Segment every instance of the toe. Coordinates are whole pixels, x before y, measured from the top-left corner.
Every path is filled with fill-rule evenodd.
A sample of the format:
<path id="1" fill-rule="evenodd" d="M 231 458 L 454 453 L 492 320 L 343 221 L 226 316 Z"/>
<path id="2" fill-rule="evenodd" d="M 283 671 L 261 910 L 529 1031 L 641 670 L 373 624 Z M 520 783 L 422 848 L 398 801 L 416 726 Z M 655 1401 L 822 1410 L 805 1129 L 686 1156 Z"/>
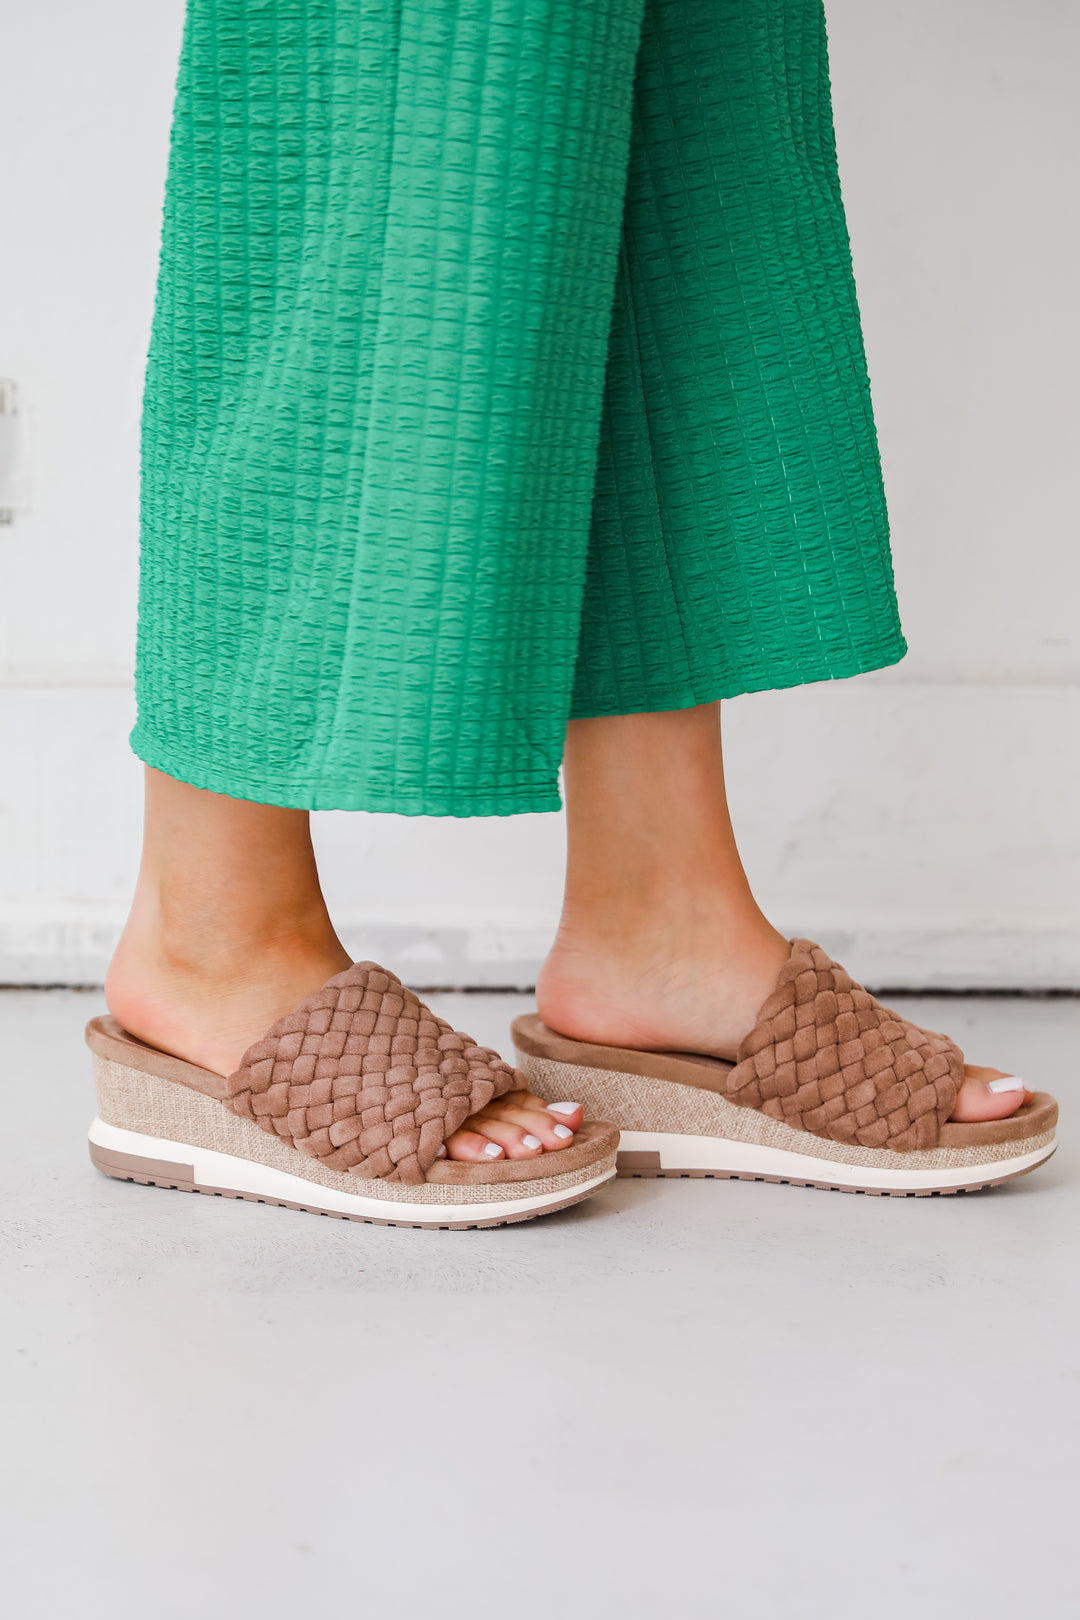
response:
<path id="1" fill-rule="evenodd" d="M 474 1122 L 478 1129 L 485 1130 L 490 1120 L 519 1127 L 531 1141 L 538 1141 L 546 1151 L 555 1151 L 565 1147 L 573 1139 L 574 1129 L 558 1117 L 549 1113 L 538 1099 L 528 1098 L 524 1106 L 510 1105 L 503 1099 L 490 1105 L 477 1116 Z"/>
<path id="2" fill-rule="evenodd" d="M 555 1121 L 575 1132 L 579 1129 L 583 1121 L 584 1113 L 583 1106 L 577 1101 L 557 1101 L 540 1105 Z"/>
<path id="3" fill-rule="evenodd" d="M 501 1146 L 493 1141 L 487 1136 L 473 1129 L 463 1128 L 449 1136 L 446 1143 L 447 1157 L 456 1161 L 471 1162 L 487 1162 L 504 1157 L 504 1152 Z"/>
<path id="4" fill-rule="evenodd" d="M 1032 1091 L 1020 1077 L 1005 1075 L 999 1070 L 966 1065 L 965 1077 L 950 1118 L 957 1122 L 977 1122 L 1005 1118 L 1015 1113 Z"/>
<path id="5" fill-rule="evenodd" d="M 500 1097 L 466 1121 L 464 1126 L 447 1139 L 447 1158 L 464 1161 L 481 1162 L 501 1157 L 532 1158 L 545 1151 L 556 1151 L 569 1145 L 582 1122 L 583 1110 L 577 1102 L 549 1105 L 523 1089 Z"/>
<path id="6" fill-rule="evenodd" d="M 544 1152 L 544 1141 L 526 1127 L 508 1120 L 489 1117 L 484 1111 L 468 1121 L 469 1126 L 500 1146 L 508 1158 L 530 1158 L 538 1156 Z"/>

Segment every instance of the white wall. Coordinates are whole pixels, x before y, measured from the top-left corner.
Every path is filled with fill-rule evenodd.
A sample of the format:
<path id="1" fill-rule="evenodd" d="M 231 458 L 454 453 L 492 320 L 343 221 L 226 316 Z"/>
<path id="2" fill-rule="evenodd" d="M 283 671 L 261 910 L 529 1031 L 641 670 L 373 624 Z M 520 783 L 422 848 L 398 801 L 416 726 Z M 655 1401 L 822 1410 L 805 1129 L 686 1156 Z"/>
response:
<path id="1" fill-rule="evenodd" d="M 1080 9 L 1069 0 L 828 0 L 838 135 L 892 515 L 902 612 L 912 651 L 899 668 L 855 681 L 742 699 L 726 707 L 731 788 L 751 873 L 779 925 L 819 935 L 874 985 L 1080 986 L 1080 636 L 1080 552 L 1075 511 L 1077 310 L 1073 284 L 1080 234 L 1075 210 Z M 134 606 L 138 403 L 154 280 L 165 148 L 182 0 L 38 0 L 31 6 L 0 3 L 0 376 L 16 378 L 27 413 L 29 508 L 0 533 L 0 982 L 98 979 L 122 916 L 137 856 L 139 769 L 127 752 Z M 337 815 L 318 817 L 327 888 L 350 943 L 427 984 L 528 984 L 557 915 L 562 829 L 558 816 L 463 822 Z"/>

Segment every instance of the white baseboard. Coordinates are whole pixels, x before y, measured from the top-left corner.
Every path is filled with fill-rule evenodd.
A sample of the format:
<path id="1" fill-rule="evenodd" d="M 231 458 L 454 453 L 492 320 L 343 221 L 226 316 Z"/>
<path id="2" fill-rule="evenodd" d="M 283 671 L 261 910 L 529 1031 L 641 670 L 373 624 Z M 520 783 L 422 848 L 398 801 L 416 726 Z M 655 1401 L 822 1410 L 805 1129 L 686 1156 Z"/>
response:
<path id="1" fill-rule="evenodd" d="M 977 935 L 961 929 L 826 929 L 793 925 L 788 932 L 810 934 L 874 991 L 1080 992 L 1080 944 L 1075 933 L 1035 931 Z M 532 989 L 545 947 L 536 947 L 537 930 L 505 928 L 497 930 L 439 929 L 377 923 L 344 925 L 339 931 L 353 958 L 380 962 L 419 990 Z M 96 921 L 41 919 L 31 926 L 0 917 L 0 986 L 100 986 L 122 922 L 116 915 Z"/>
<path id="2" fill-rule="evenodd" d="M 744 698 L 724 706 L 728 776 L 740 842 L 757 893 L 780 927 L 817 938 L 871 987 L 923 989 L 1080 990 L 1080 688 L 1037 685 L 932 686 L 875 678 Z M 0 983 L 99 983 L 122 921 L 138 860 L 140 768 L 126 748 L 132 698 L 123 689 L 44 687 L 0 690 Z M 465 821 L 331 813 L 315 818 L 325 888 L 346 944 L 356 955 L 378 958 L 415 985 L 456 987 L 529 986 L 558 916 L 563 844 L 562 817 L 536 816 Z"/>

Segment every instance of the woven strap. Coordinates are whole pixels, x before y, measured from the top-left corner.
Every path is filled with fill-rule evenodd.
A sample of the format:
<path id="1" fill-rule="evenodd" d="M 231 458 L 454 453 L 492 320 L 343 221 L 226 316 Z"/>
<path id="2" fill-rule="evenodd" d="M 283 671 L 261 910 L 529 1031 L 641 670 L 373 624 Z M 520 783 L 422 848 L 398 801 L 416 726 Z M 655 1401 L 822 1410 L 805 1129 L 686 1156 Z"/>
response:
<path id="1" fill-rule="evenodd" d="M 733 1103 L 759 1110 L 798 1129 L 838 1141 L 902 1151 L 933 1148 L 955 1104 L 964 1069 L 963 1054 L 948 1037 L 924 1031 L 885 1008 L 813 942 L 796 938 L 775 990 L 762 1007 L 758 1023 L 739 1049 L 736 1066 L 728 1076 L 726 1094 Z"/>
<path id="2" fill-rule="evenodd" d="M 494 1098 L 528 1084 L 493 1051 L 483 1048 L 436 1016 L 391 973 L 364 961 L 333 977 L 249 1049 L 229 1082 L 229 1107 L 323 1164 L 364 1177 L 412 1183 L 423 1182 L 445 1139 Z"/>

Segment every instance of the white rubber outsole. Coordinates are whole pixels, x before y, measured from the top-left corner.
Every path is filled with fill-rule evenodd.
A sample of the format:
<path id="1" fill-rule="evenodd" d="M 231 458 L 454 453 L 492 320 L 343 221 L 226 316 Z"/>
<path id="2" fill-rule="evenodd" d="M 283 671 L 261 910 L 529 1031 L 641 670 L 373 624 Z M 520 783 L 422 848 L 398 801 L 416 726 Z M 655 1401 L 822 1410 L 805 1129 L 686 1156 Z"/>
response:
<path id="1" fill-rule="evenodd" d="M 840 1164 L 834 1161 L 756 1144 L 703 1135 L 623 1130 L 621 1134 L 617 1168 L 620 1176 L 655 1177 L 708 1177 L 775 1181 L 841 1191 L 895 1196 L 944 1194 L 990 1187 L 1024 1174 L 1046 1161 L 1057 1148 L 1056 1138 L 1031 1152 L 978 1165 L 917 1170 L 908 1168 L 891 1169 Z"/>
<path id="2" fill-rule="evenodd" d="M 117 1179 L 286 1206 L 303 1211 L 378 1224 L 428 1228 L 455 1229 L 506 1224 L 562 1209 L 583 1199 L 615 1177 L 614 1165 L 586 1181 L 541 1196 L 466 1204 L 439 1204 L 392 1200 L 340 1192 L 244 1158 L 126 1130 L 95 1118 L 88 1133 L 93 1163 L 106 1174 Z"/>

